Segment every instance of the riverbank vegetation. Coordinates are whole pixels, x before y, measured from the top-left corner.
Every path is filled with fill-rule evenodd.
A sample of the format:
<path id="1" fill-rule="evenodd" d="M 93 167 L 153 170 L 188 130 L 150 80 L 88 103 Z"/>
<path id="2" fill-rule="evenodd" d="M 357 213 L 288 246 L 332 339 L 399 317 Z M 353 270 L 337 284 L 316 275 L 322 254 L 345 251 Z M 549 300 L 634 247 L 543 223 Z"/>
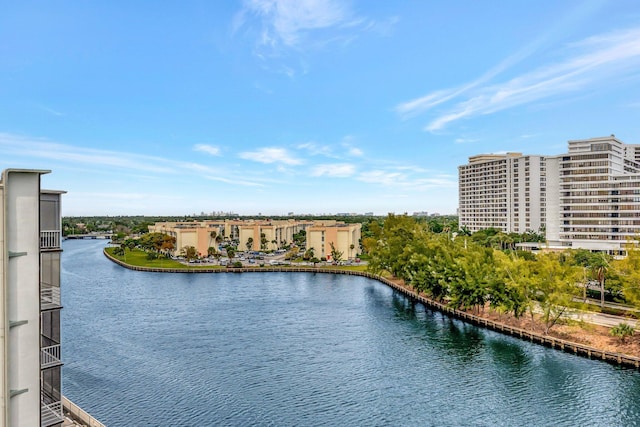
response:
<path id="1" fill-rule="evenodd" d="M 592 254 L 586 251 L 542 252 L 535 254 L 515 250 L 514 237 L 495 230 L 486 230 L 473 234 L 463 232 L 433 232 L 428 225 L 405 215 L 389 215 L 381 225 L 372 225 L 371 236 L 362 241 L 369 256 L 369 271 L 375 274 L 389 274 L 417 292 L 461 310 L 502 320 L 547 334 L 559 323 L 567 324 L 572 312 L 586 308 L 585 299 L 607 283 L 605 292 L 609 299 L 637 307 L 640 281 L 640 251 L 632 250 L 625 260 L 614 260 L 602 254 Z M 540 238 L 532 233 L 530 239 Z"/>

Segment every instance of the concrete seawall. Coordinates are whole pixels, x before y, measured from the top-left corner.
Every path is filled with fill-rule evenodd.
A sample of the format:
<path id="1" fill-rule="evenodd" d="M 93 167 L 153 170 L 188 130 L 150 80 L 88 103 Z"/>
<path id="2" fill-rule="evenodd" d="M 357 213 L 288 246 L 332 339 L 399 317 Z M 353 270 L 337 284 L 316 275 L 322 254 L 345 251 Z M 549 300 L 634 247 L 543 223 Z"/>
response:
<path id="1" fill-rule="evenodd" d="M 72 419 L 76 422 L 82 425 L 90 427 L 105 427 L 105 425 L 100 422 L 93 417 L 77 405 L 64 396 L 62 396 L 62 402 L 64 410 L 67 416 Z"/>
<path id="2" fill-rule="evenodd" d="M 296 272 L 353 275 L 376 280 L 392 288 L 413 300 L 419 302 L 429 308 L 434 309 L 461 320 L 502 333 L 584 357 L 605 361 L 612 364 L 639 369 L 640 365 L 640 358 L 634 356 L 608 351 L 519 328 L 514 327 L 449 307 L 448 305 L 432 300 L 381 276 L 374 275 L 370 273 L 361 271 L 305 267 L 271 267 L 217 268 L 213 269 L 201 268 L 188 269 L 154 268 L 133 266 L 116 259 L 104 251 L 105 256 L 122 267 L 137 271 L 191 274 L 189 273 L 235 273 L 274 272 Z"/>

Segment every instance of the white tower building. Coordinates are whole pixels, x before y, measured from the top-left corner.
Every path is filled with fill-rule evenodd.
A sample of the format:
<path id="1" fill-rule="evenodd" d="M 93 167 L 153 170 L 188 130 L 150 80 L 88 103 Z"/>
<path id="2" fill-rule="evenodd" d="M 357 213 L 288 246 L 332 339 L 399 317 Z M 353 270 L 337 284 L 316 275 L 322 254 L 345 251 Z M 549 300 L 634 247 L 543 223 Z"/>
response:
<path id="1" fill-rule="evenodd" d="M 61 220 L 60 203 L 63 192 L 41 190 L 40 177 L 50 171 L 10 169 L 3 171 L 0 183 L 0 425 L 11 427 L 60 426 L 63 420 L 62 411 L 60 341 L 60 282 Z"/>

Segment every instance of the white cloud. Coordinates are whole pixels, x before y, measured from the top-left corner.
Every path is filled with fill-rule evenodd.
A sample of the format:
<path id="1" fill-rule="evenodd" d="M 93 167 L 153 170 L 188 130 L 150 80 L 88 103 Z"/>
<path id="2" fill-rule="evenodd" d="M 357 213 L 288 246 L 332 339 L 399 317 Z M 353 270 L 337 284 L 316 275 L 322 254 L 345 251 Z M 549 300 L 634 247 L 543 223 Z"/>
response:
<path id="1" fill-rule="evenodd" d="M 464 91 L 463 90 L 457 89 L 447 89 L 445 90 L 440 90 L 426 95 L 400 104 L 395 107 L 396 112 L 404 118 L 412 117 L 429 109 L 453 98 Z"/>
<path id="2" fill-rule="evenodd" d="M 335 158 L 334 150 L 328 145 L 324 144 L 320 144 L 313 142 L 308 142 L 297 145 L 296 148 L 302 150 L 306 150 L 310 155 L 314 156 L 321 155 L 326 157 Z"/>
<path id="3" fill-rule="evenodd" d="M 449 124 L 464 118 L 488 114 L 526 104 L 543 99 L 614 81 L 625 75 L 636 73 L 640 64 L 640 28 L 631 28 L 589 38 L 569 46 L 569 50 L 575 53 L 563 61 L 540 67 L 501 83 L 484 85 L 512 64 L 529 55 L 535 46 L 505 60 L 475 81 L 457 88 L 435 91 L 424 96 L 398 105 L 395 110 L 403 117 L 409 117 L 423 112 L 433 107 L 470 93 L 467 97 L 451 107 L 447 111 L 431 120 L 424 130 L 433 132 L 440 130 Z"/>
<path id="4" fill-rule="evenodd" d="M 358 148 L 354 147 L 349 147 L 348 150 L 348 154 L 351 156 L 356 157 L 360 157 L 364 154 L 362 150 Z"/>
<path id="5" fill-rule="evenodd" d="M 479 141 L 478 139 L 468 138 L 459 137 L 454 140 L 455 143 L 458 144 L 471 143 Z"/>
<path id="6" fill-rule="evenodd" d="M 62 112 L 46 106 L 42 105 L 38 105 L 38 108 L 54 116 L 60 117 L 65 116 L 66 116 L 66 114 Z"/>
<path id="7" fill-rule="evenodd" d="M 145 172 L 151 175 L 164 176 L 182 174 L 196 175 L 201 178 L 245 186 L 262 186 L 256 181 L 251 181 L 234 173 L 219 168 L 215 169 L 208 166 L 193 162 L 185 162 L 154 156 L 143 155 L 127 152 L 120 152 L 87 148 L 58 143 L 41 138 L 35 138 L 4 133 L 0 133 L 0 151 L 22 157 L 28 157 L 46 159 L 50 162 L 54 160 L 63 164 L 71 165 L 76 170 L 80 167 L 92 168 L 93 171 L 104 170 L 114 174 L 132 174 L 139 176 L 140 172 Z"/>
<path id="8" fill-rule="evenodd" d="M 160 173 L 176 173 L 168 161 L 157 157 L 117 152 L 79 147 L 56 143 L 40 138 L 32 138 L 4 133 L 0 133 L 0 146 L 9 153 L 13 153 L 22 156 L 28 156 L 79 164 L 119 168 Z"/>
<path id="9" fill-rule="evenodd" d="M 289 165 L 299 165 L 303 163 L 303 161 L 290 155 L 286 149 L 280 148 L 266 147 L 253 151 L 240 153 L 239 157 L 246 160 L 250 160 L 266 164 L 279 163 Z"/>
<path id="10" fill-rule="evenodd" d="M 196 144 L 193 149 L 196 151 L 204 152 L 211 155 L 215 156 L 219 156 L 220 154 L 220 149 L 217 147 L 205 144 Z"/>
<path id="11" fill-rule="evenodd" d="M 343 163 L 338 164 L 328 164 L 318 165 L 312 168 L 311 175 L 314 176 L 345 177 L 351 177 L 355 172 L 355 166 L 351 164 Z"/>
<path id="12" fill-rule="evenodd" d="M 306 32 L 338 26 L 347 23 L 352 19 L 350 11 L 344 2 L 329 0 L 245 0 L 243 9 L 237 17 L 234 26 L 237 30 L 244 23 L 248 14 L 258 15 L 262 20 L 263 26 L 259 44 L 272 47 L 280 45 L 291 47 L 298 45 Z"/>
<path id="13" fill-rule="evenodd" d="M 357 179 L 362 182 L 378 184 L 389 185 L 397 184 L 405 180 L 406 176 L 404 174 L 397 172 L 390 172 L 379 170 L 373 170 L 375 171 L 364 172 L 360 174 Z"/>
<path id="14" fill-rule="evenodd" d="M 432 176 L 420 176 L 417 174 L 428 172 L 422 169 L 407 166 L 386 170 L 374 170 L 361 173 L 355 178 L 360 181 L 367 183 L 393 187 L 397 189 L 410 189 L 416 191 L 426 190 L 436 188 L 457 188 L 457 177 L 444 174 L 436 174 Z"/>
<path id="15" fill-rule="evenodd" d="M 348 142 L 351 138 L 346 136 L 340 145 L 334 145 L 320 144 L 313 142 L 307 142 L 296 146 L 297 149 L 302 150 L 306 150 L 311 156 L 318 156 L 318 155 L 330 158 L 338 159 L 344 157 L 345 154 L 352 157 L 360 157 L 364 154 L 362 150 L 356 147 L 354 147 Z"/>
<path id="16" fill-rule="evenodd" d="M 457 97 L 489 81 L 519 62 L 532 55 L 535 51 L 539 49 L 546 37 L 543 35 L 527 45 L 514 54 L 506 58 L 475 80 L 455 88 L 439 90 L 413 100 L 402 103 L 396 106 L 395 110 L 404 119 L 412 117 Z"/>

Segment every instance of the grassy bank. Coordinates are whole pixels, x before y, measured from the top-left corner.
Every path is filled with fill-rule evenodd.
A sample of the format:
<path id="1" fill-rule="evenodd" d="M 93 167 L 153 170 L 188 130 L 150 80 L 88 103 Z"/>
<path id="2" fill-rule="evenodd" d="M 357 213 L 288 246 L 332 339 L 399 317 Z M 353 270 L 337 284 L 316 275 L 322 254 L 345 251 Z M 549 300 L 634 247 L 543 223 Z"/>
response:
<path id="1" fill-rule="evenodd" d="M 215 268 L 219 266 L 187 266 L 177 261 L 166 258 L 160 258 L 151 260 L 147 259 L 147 253 L 138 249 L 131 250 L 127 249 L 124 256 L 116 255 L 114 253 L 115 246 L 104 249 L 108 254 L 114 258 L 125 263 L 133 266 L 155 268 L 186 269 L 184 270 L 199 268 Z"/>
<path id="2" fill-rule="evenodd" d="M 191 264 L 187 265 L 171 259 L 163 258 L 155 259 L 151 260 L 147 259 L 147 253 L 139 249 L 127 250 L 124 256 L 114 254 L 115 247 L 111 247 L 104 249 L 108 254 L 114 258 L 126 264 L 138 267 L 144 267 L 158 269 L 166 268 L 169 269 L 182 269 L 186 270 L 203 269 L 226 269 L 227 267 L 209 264 Z M 316 268 L 325 269 L 352 271 L 366 271 L 366 265 L 342 266 L 327 265 L 325 266 L 317 265 Z M 305 267 L 294 263 L 290 265 L 279 265 L 278 268 L 297 267 Z M 258 269 L 263 268 L 258 264 L 243 267 L 245 268 L 253 268 Z M 269 267 L 269 264 L 264 264 L 264 267 Z"/>

